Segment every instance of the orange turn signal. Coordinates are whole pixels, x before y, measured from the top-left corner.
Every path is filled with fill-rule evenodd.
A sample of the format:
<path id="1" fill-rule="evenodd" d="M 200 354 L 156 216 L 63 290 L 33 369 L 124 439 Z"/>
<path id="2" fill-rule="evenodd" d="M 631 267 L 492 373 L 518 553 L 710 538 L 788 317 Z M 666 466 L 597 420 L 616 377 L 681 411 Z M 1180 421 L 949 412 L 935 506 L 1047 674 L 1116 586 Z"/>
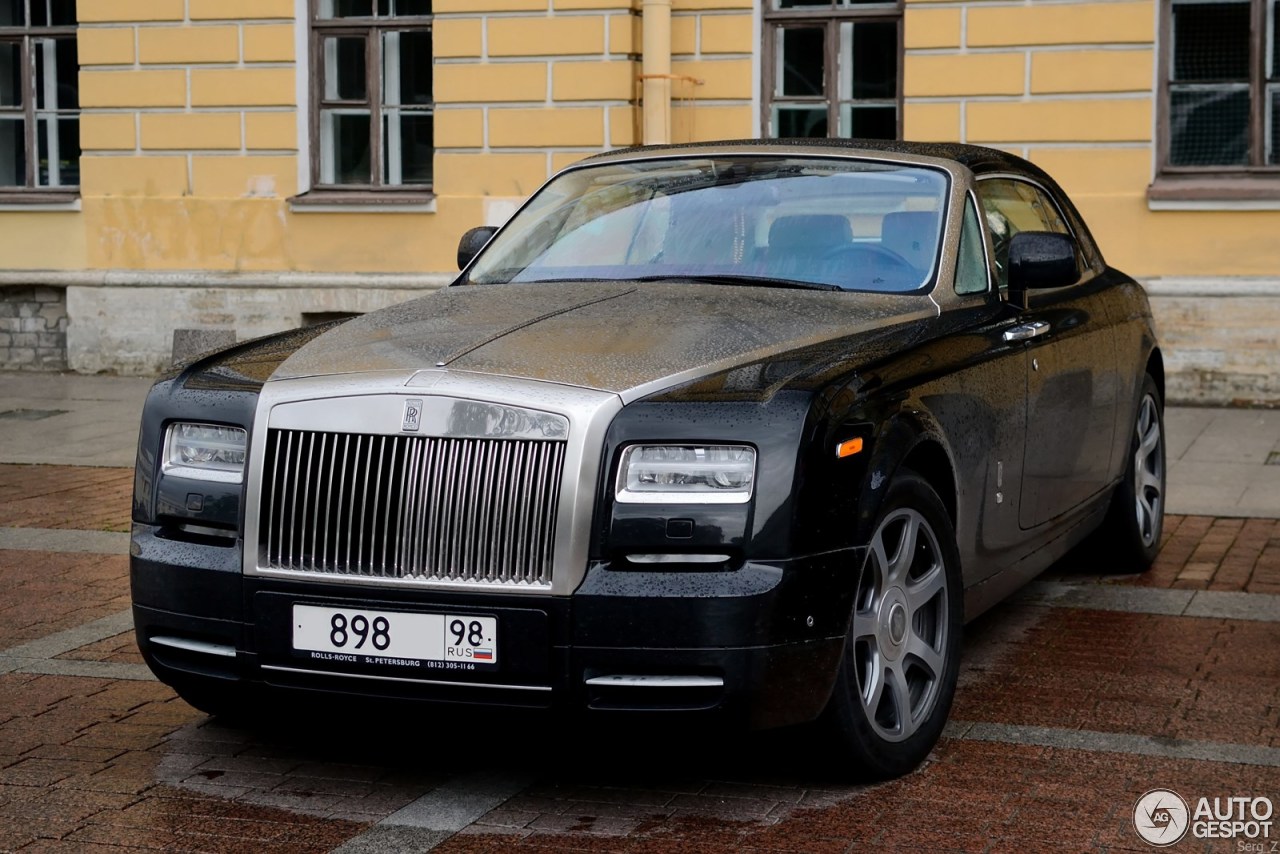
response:
<path id="1" fill-rule="evenodd" d="M 837 447 L 837 457 L 842 459 L 860 453 L 863 448 L 863 438 L 855 438 L 841 443 Z"/>

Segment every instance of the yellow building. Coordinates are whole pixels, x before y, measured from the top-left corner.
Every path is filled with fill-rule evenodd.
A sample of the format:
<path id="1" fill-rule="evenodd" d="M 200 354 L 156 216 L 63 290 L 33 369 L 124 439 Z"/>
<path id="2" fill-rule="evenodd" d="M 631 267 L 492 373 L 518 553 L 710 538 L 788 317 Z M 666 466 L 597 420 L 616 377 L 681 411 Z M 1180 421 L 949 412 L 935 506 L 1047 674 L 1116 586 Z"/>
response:
<path id="1" fill-rule="evenodd" d="M 904 3 L 813 0 L 0 0 L 0 367 L 151 372 L 165 365 L 176 328 L 229 329 L 242 339 L 335 314 L 370 311 L 448 283 L 459 238 L 470 226 L 501 223 L 548 175 L 593 152 L 643 142 L 791 135 L 882 136 L 971 142 L 1010 149 L 1046 167 L 1079 204 L 1110 262 L 1148 284 L 1167 351 L 1171 397 L 1183 400 L 1280 399 L 1275 341 L 1280 311 L 1280 69 L 1267 0 L 1231 0 L 1210 4 L 1180 0 L 908 0 Z"/>

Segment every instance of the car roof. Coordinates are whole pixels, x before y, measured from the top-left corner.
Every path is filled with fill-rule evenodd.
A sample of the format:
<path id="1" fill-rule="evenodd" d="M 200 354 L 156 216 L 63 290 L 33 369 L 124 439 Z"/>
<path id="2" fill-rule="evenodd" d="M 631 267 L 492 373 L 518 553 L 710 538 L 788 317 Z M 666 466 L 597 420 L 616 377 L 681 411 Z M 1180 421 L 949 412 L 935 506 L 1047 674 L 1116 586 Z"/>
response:
<path id="1" fill-rule="evenodd" d="M 976 175 L 995 173 L 1022 174 L 1056 186 L 1050 177 L 1039 168 L 1025 159 L 1001 150 L 966 144 L 946 142 L 921 142 L 862 139 L 802 138 L 785 139 L 742 139 L 668 145 L 636 146 L 595 155 L 582 162 L 623 161 L 661 156 L 706 156 L 710 154 L 752 154 L 883 158 L 887 156 L 896 160 L 949 161 L 966 167 Z"/>

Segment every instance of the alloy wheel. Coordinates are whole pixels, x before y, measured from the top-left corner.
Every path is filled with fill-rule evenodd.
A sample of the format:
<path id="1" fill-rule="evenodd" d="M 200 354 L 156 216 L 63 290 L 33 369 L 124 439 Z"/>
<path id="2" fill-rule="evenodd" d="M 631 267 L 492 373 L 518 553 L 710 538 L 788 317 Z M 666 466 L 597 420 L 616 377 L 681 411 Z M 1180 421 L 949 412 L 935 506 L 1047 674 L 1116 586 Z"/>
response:
<path id="1" fill-rule="evenodd" d="M 1163 495 L 1165 484 L 1163 442 L 1159 413 L 1155 399 L 1149 394 L 1143 398 L 1136 421 L 1136 446 L 1134 464 L 1134 490 L 1138 528 L 1144 548 L 1151 546 L 1159 534 Z"/>
<path id="2" fill-rule="evenodd" d="M 948 625 L 948 595 L 946 569 L 936 535 L 924 516 L 912 508 L 900 508 L 883 519 L 873 536 L 858 587 L 853 617 L 852 648 L 858 694 L 868 721 L 881 738 L 895 743 L 912 736 L 927 719 L 936 703 L 945 665 Z"/>

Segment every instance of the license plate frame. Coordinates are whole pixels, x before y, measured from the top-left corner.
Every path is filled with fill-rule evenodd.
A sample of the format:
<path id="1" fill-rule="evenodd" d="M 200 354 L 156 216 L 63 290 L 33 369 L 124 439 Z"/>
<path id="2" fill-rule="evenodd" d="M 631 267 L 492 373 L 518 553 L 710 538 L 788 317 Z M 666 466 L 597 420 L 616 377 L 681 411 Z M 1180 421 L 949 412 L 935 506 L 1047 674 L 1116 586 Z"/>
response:
<path id="1" fill-rule="evenodd" d="M 499 665 L 498 617 L 488 614 L 406 611 L 293 602 L 290 609 L 290 646 L 294 656 L 332 665 L 423 670 L 497 670 Z"/>

